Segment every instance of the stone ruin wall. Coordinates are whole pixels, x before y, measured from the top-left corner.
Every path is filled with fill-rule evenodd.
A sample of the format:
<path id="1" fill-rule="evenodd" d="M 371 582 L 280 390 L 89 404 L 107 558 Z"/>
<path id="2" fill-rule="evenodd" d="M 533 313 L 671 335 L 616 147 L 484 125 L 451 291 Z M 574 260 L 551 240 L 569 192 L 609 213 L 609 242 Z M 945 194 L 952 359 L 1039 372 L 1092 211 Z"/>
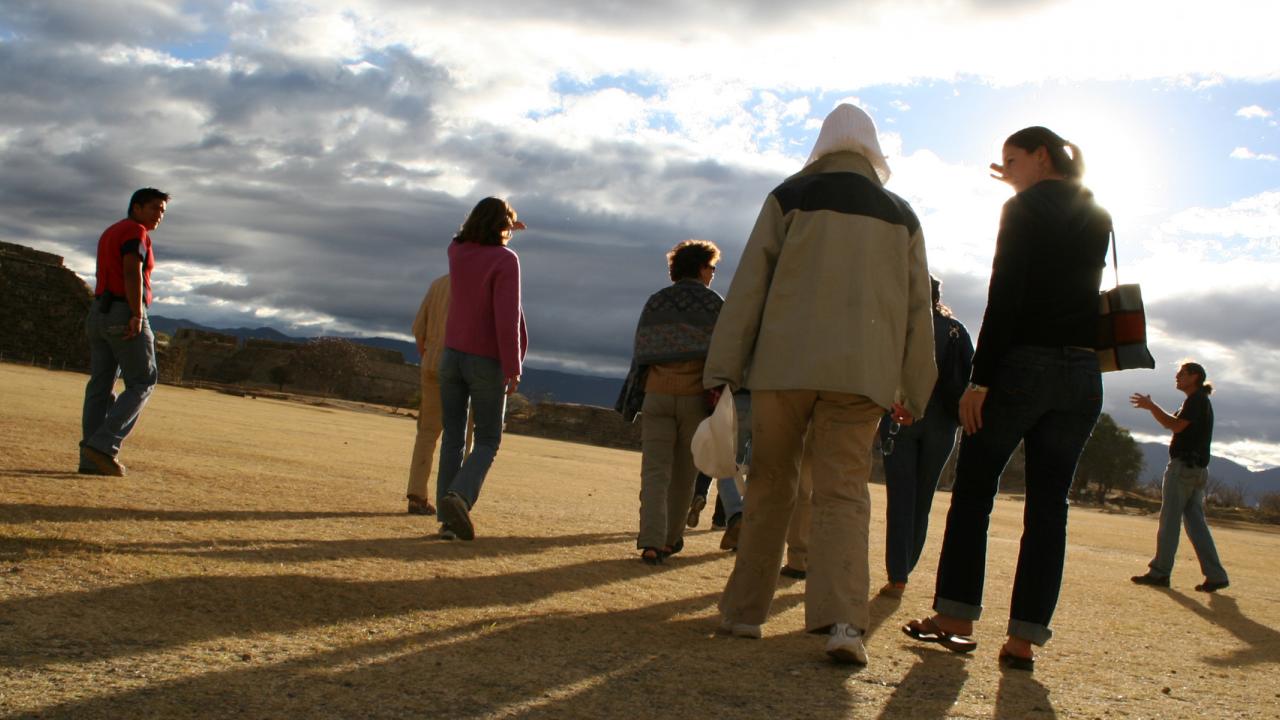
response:
<path id="1" fill-rule="evenodd" d="M 611 409 L 593 406 L 565 403 L 541 402 L 507 414 L 505 421 L 505 431 L 517 434 L 550 439 L 584 443 L 598 446 L 640 451 L 640 422 L 626 423 L 618 413 Z"/>
<path id="2" fill-rule="evenodd" d="M 10 361 L 27 362 L 59 369 L 88 369 L 89 353 L 84 330 L 84 321 L 92 300 L 92 292 L 79 276 L 65 266 L 62 257 L 12 243 L 0 242 L 0 358 Z"/>
<path id="3" fill-rule="evenodd" d="M 239 384 L 278 388 L 269 375 L 274 368 L 289 365 L 303 344 L 250 338 L 241 342 L 236 336 L 185 328 L 178 331 L 170 341 L 166 359 L 162 366 L 162 377 L 171 382 L 198 381 Z M 419 371 L 417 366 L 405 363 L 401 354 L 393 350 L 366 347 L 368 361 L 365 374 L 353 379 L 350 388 L 342 396 L 346 399 L 405 407 L 413 406 L 419 390 Z M 285 389 L 319 393 L 319 388 L 297 379 L 285 385 Z"/>

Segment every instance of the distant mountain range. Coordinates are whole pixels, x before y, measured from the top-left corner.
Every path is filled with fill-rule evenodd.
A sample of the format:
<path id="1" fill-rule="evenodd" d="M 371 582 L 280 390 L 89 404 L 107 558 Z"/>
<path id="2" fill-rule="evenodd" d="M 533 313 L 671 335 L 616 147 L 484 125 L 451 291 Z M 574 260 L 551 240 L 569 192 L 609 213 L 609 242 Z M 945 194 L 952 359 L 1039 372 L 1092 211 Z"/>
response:
<path id="1" fill-rule="evenodd" d="M 622 379 L 577 374 L 525 366 L 520 388 L 520 393 L 534 401 L 545 400 L 612 407 L 621 388 Z M 182 319 L 151 315 L 150 319 L 153 330 L 171 335 L 179 329 L 185 328 L 220 333 L 244 339 L 248 338 L 303 343 L 312 338 L 290 336 L 268 327 L 248 328 L 217 328 Z M 353 342 L 371 347 L 399 351 L 408 363 L 417 364 L 420 360 L 415 343 L 384 337 L 346 337 Z"/>
<path id="2" fill-rule="evenodd" d="M 1240 486 L 1244 490 L 1246 501 L 1255 505 L 1263 494 L 1280 492 L 1280 467 L 1255 472 L 1239 464 L 1216 455 L 1212 455 L 1208 468 L 1210 477 L 1224 482 L 1229 486 Z M 1144 482 L 1161 479 L 1169 459 L 1168 448 L 1166 444 L 1148 442 L 1139 444 L 1146 464 L 1140 479 Z"/>

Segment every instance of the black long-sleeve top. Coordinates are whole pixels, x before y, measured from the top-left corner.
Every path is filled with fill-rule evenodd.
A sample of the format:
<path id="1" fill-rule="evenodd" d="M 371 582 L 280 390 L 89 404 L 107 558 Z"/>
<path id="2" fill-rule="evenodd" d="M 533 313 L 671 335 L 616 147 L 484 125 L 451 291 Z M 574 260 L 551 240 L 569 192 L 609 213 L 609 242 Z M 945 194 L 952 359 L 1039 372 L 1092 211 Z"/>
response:
<path id="1" fill-rule="evenodd" d="M 1098 296 L 1112 224 L 1110 215 L 1095 203 L 1091 192 L 1075 181 L 1045 180 L 1011 198 L 1003 208 L 986 308 L 973 361 L 971 382 L 990 387 L 1000 360 L 1012 345 L 1093 347 L 1096 341 L 1099 303 Z"/>

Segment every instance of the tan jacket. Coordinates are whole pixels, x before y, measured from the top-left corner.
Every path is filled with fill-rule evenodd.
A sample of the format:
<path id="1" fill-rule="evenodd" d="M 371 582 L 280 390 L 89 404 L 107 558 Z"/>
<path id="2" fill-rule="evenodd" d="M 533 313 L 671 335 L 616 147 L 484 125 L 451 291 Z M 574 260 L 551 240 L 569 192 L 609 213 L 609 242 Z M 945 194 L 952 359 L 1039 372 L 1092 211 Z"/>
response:
<path id="1" fill-rule="evenodd" d="M 412 330 L 422 355 L 421 366 L 423 372 L 437 372 L 444 343 L 445 331 L 450 300 L 450 276 L 446 274 L 433 281 L 424 297 L 414 321 Z"/>
<path id="2" fill-rule="evenodd" d="M 827 154 L 784 182 L 769 195 L 746 245 L 713 334 L 703 382 L 709 388 L 725 384 L 757 390 L 821 390 L 864 395 L 885 409 L 898 400 L 916 417 L 922 417 L 936 379 L 930 285 L 924 239 L 916 216 L 906 202 L 883 188 L 870 163 L 860 154 L 846 151 Z"/>

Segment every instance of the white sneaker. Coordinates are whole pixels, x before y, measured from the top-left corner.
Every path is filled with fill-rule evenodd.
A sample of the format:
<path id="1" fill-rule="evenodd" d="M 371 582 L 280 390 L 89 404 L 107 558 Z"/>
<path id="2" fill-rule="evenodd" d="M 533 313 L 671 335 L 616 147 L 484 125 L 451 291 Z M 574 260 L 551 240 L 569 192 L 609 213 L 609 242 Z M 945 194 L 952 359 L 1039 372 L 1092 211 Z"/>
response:
<path id="1" fill-rule="evenodd" d="M 722 618 L 718 631 L 719 633 L 741 638 L 758 639 L 762 638 L 761 626 L 757 625 L 741 623 L 734 623 L 726 618 Z"/>
<path id="2" fill-rule="evenodd" d="M 863 641 L 861 631 L 846 623 L 836 623 L 831 627 L 830 634 L 826 647 L 826 653 L 837 662 L 864 665 L 868 664 L 868 656 Z"/>

